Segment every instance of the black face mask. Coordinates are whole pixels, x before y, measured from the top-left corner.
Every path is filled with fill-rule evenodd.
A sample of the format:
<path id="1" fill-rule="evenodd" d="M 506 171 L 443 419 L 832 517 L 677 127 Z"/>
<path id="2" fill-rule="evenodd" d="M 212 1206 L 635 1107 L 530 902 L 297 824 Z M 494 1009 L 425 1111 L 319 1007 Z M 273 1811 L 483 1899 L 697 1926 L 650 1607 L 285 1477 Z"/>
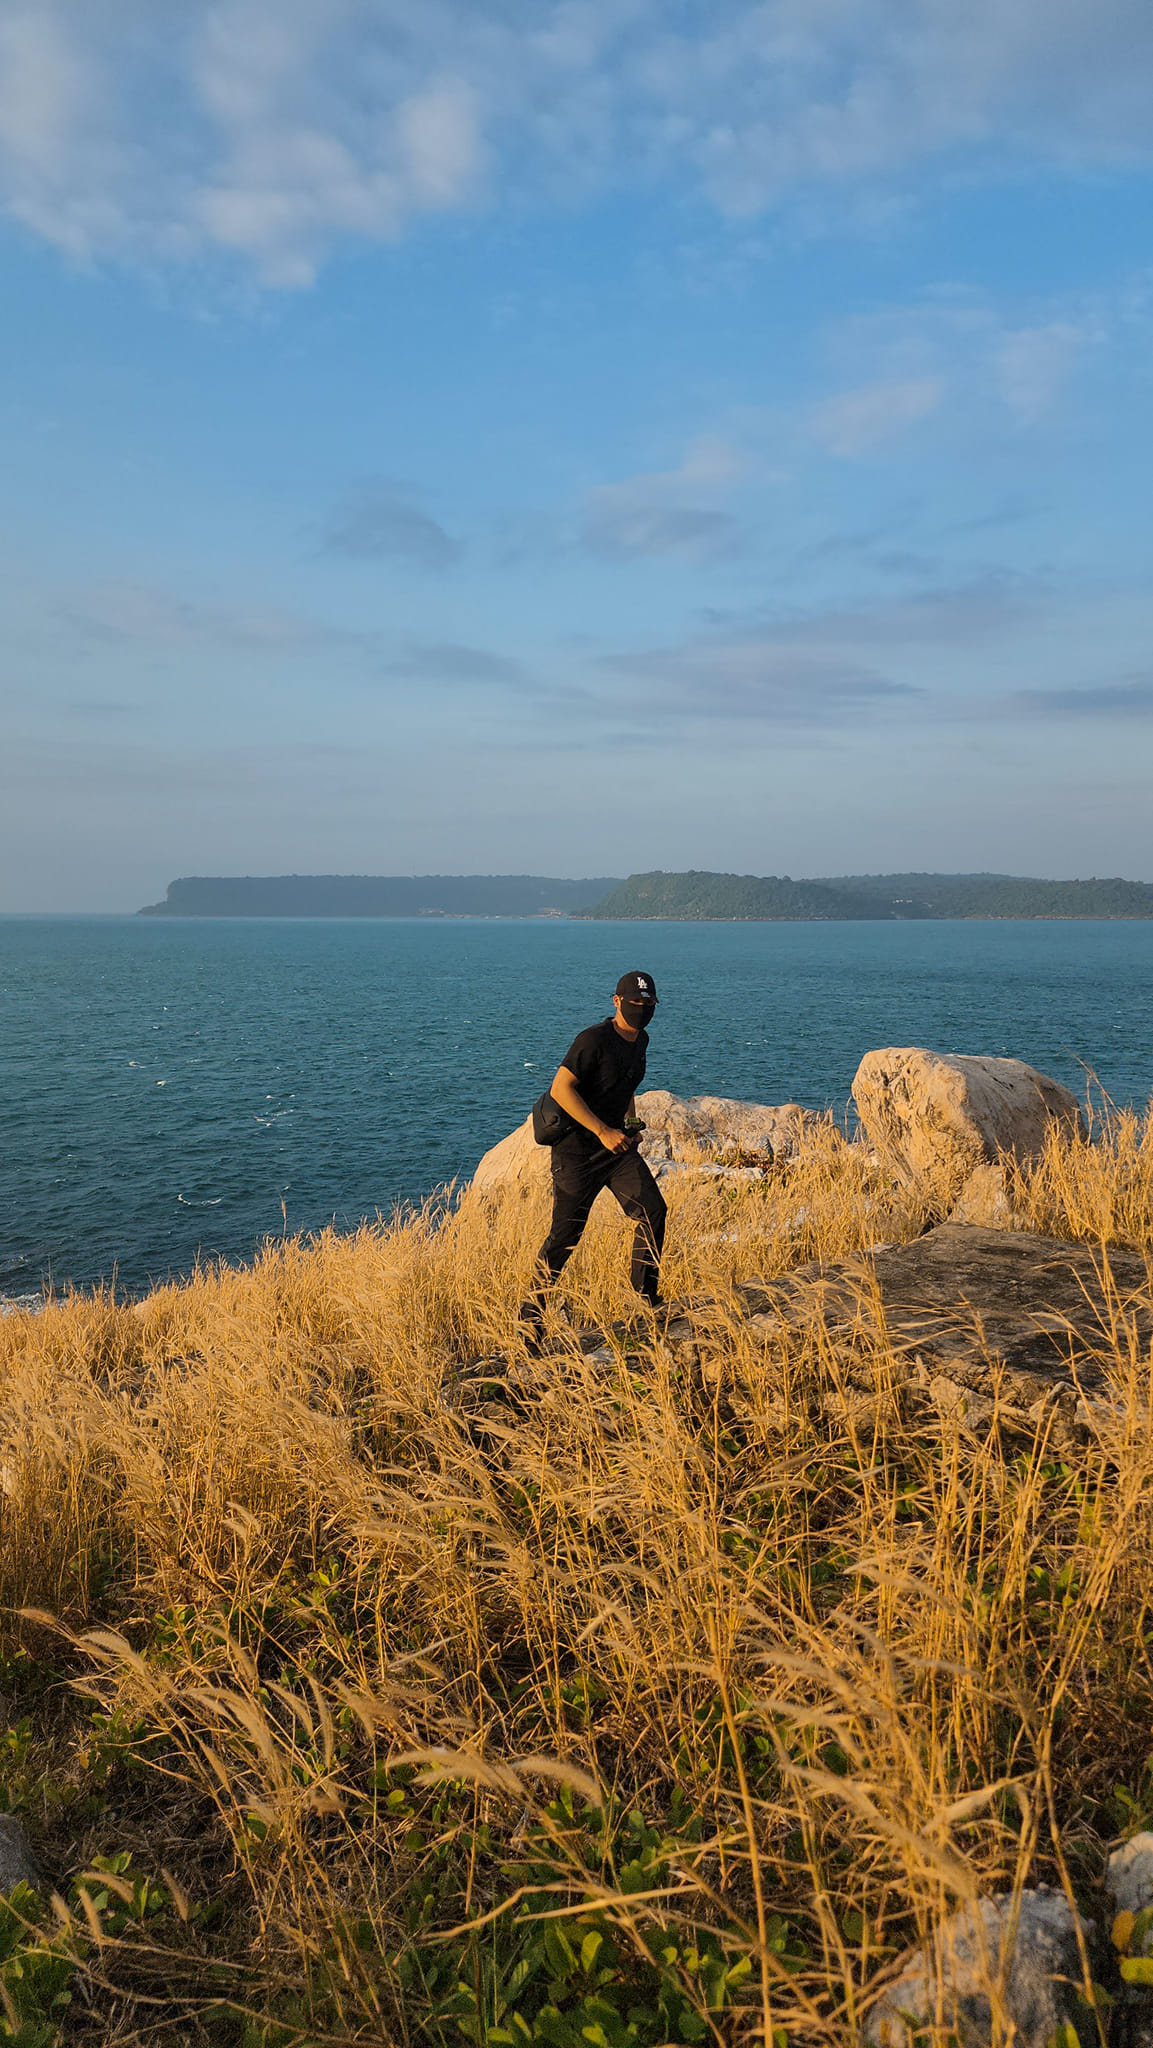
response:
<path id="1" fill-rule="evenodd" d="M 645 1028 L 655 1013 L 655 1003 L 636 1000 L 621 999 L 621 1013 L 627 1025 L 632 1028 Z"/>

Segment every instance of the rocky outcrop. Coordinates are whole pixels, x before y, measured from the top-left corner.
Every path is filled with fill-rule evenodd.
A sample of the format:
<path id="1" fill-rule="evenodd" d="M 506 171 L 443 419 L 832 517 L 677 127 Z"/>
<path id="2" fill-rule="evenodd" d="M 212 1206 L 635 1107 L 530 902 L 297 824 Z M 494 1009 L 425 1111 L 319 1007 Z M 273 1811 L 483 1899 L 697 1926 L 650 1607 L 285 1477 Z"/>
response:
<path id="1" fill-rule="evenodd" d="M 1020 1233 L 948 1223 L 904 1245 L 876 1247 L 852 1261 L 826 1266 L 816 1262 L 759 1283 L 740 1283 L 726 1305 L 704 1300 L 683 1306 L 663 1321 L 659 1340 L 682 1368 L 726 1389 L 738 1416 L 748 1404 L 732 1373 L 734 1307 L 761 1353 L 755 1376 L 755 1413 L 788 1428 L 799 1392 L 789 1380 L 790 1334 L 818 1339 L 812 1355 L 836 1356 L 836 1375 L 812 1371 L 800 1396 L 807 1406 L 837 1420 L 851 1414 L 862 1425 L 902 1409 L 985 1435 L 991 1423 L 1023 1440 L 1043 1439 L 1055 1448 L 1124 1422 L 1125 1396 L 1108 1374 L 1107 1361 L 1117 1355 L 1116 1329 L 1127 1328 L 1143 1352 L 1153 1340 L 1153 1274 L 1144 1255 L 1117 1247 L 1101 1250 Z M 619 1346 L 616 1337 L 590 1329 L 573 1337 L 588 1356 L 610 1362 Z"/>
<path id="2" fill-rule="evenodd" d="M 853 1081 L 853 1095 L 868 1141 L 906 1187 L 920 1182 L 953 1200 L 975 1170 L 1009 1155 L 1022 1166 L 1039 1156 L 1053 1120 L 1076 1128 L 1080 1109 L 1072 1091 L 1017 1059 L 937 1054 L 925 1048 L 880 1049 L 864 1055 Z"/>
<path id="3" fill-rule="evenodd" d="M 6 1897 L 21 1883 L 27 1883 L 34 1891 L 42 1887 L 41 1875 L 22 1826 L 12 1815 L 0 1815 L 0 1897 Z"/>
<path id="4" fill-rule="evenodd" d="M 1043 1886 L 1015 1897 L 1005 1895 L 979 1900 L 945 1921 L 927 1948 L 917 1950 L 869 2015 L 862 2037 L 870 2048 L 908 2048 L 920 2031 L 939 2025 L 963 2048 L 990 2048 L 991 2043 L 1011 2040 L 1021 2048 L 1050 2048 L 1072 2026 L 1074 2039 L 1095 2037 L 1091 2012 L 1080 1992 L 1085 1977 L 1082 1944 L 1089 1950 L 1096 1937 L 1092 1922 L 1079 1922 L 1064 1895 Z"/>
<path id="5" fill-rule="evenodd" d="M 1114 1913 L 1111 1935 L 1120 1982 L 1112 1987 L 1115 1999 L 1109 2034 L 1110 2048 L 1153 2048 L 1153 1928 L 1149 1924 L 1153 1908 L 1153 1834 L 1142 1832 L 1109 1857 L 1104 1887 L 1111 1900 Z"/>
<path id="6" fill-rule="evenodd" d="M 1153 1834 L 1143 1832 L 1109 1857 L 1104 1887 L 1114 1909 L 1111 1942 L 1101 1938 L 1093 1921 L 1079 1916 L 1062 1893 L 1046 1887 L 981 1900 L 945 1920 L 931 1941 L 917 1948 L 871 2010 L 862 2033 L 868 2048 L 909 2048 L 920 2030 L 940 2025 L 963 2048 L 991 2048 L 992 2042 L 1013 2040 L 1021 2048 L 1051 2048 L 1055 2042 L 1107 2040 L 1111 2048 L 1148 2048 L 1153 2041 L 1153 1986 L 1146 1981 L 1152 1939 L 1138 1918 L 1153 1907 Z M 1085 1996 L 1086 1963 L 1093 1981 L 1107 1992 L 1094 2009 Z"/>
<path id="7" fill-rule="evenodd" d="M 1143 1832 L 1133 1837 L 1108 1858 L 1106 1887 L 1112 1899 L 1115 1913 L 1128 1912 L 1135 1916 L 1153 1905 L 1153 1833 Z"/>
<path id="8" fill-rule="evenodd" d="M 886 1389 L 904 1386 L 952 1419 L 981 1426 L 995 1414 L 1002 1425 L 1032 1434 L 1042 1424 L 1057 1442 L 1089 1427 L 1110 1398 L 1100 1358 L 1115 1351 L 1113 1332 L 1118 1312 L 1132 1325 L 1142 1346 L 1153 1337 L 1150 1267 L 1142 1254 L 1111 1246 L 1106 1257 L 1096 1248 L 1010 1231 L 947 1223 L 904 1245 L 879 1248 L 857 1261 L 832 1266 L 808 1265 L 750 1292 L 753 1323 L 771 1333 L 783 1322 L 795 1328 L 821 1324 L 836 1335 L 848 1385 L 866 1396 L 876 1393 L 875 1336 L 881 1320 L 887 1335 L 882 1370 Z"/>
<path id="9" fill-rule="evenodd" d="M 961 1221 L 1003 1228 L 1014 1225 L 1013 1173 L 1037 1157 L 1053 1120 L 1077 1127 L 1080 1112 L 1075 1096 L 1058 1082 L 1017 1060 L 939 1054 L 920 1048 L 887 1048 L 864 1055 L 852 1088 L 867 1141 L 904 1187 L 922 1186 L 941 1211 Z M 658 1176 L 675 1171 L 754 1173 L 798 1158 L 820 1119 L 797 1103 L 774 1105 L 709 1096 L 682 1099 L 665 1090 L 649 1090 L 638 1096 L 637 1107 L 647 1127 L 640 1149 Z M 548 1185 L 548 1151 L 534 1143 L 530 1118 L 482 1157 L 470 1185 L 477 1194 L 543 1191 Z"/>
<path id="10" fill-rule="evenodd" d="M 973 1170 L 965 1181 L 947 1220 L 957 1223 L 967 1223 L 1010 1231 L 1021 1226 L 1021 1213 L 1014 1198 L 1014 1167 L 1002 1160 L 996 1163 L 984 1163 Z"/>
<path id="11" fill-rule="evenodd" d="M 647 1126 L 641 1150 L 651 1163 L 664 1159 L 691 1164 L 694 1159 L 728 1165 L 766 1166 L 796 1157 L 817 1120 L 814 1113 L 795 1103 L 773 1105 L 709 1096 L 681 1099 L 664 1090 L 647 1090 L 637 1098 L 638 1111 Z"/>
<path id="12" fill-rule="evenodd" d="M 637 1109 L 646 1126 L 640 1149 L 659 1179 L 669 1168 L 706 1172 L 756 1172 L 796 1156 L 817 1119 L 813 1113 L 794 1103 L 775 1106 L 715 1097 L 679 1098 L 665 1090 L 650 1090 L 637 1096 Z M 529 1193 L 548 1187 L 550 1154 L 534 1140 L 530 1118 L 485 1154 L 472 1177 L 471 1188 L 479 1194 Z"/>
<path id="13" fill-rule="evenodd" d="M 489 1196 L 518 1193 L 525 1196 L 544 1189 L 549 1183 L 549 1152 L 534 1139 L 531 1116 L 484 1154 L 473 1174 L 470 1187 L 474 1193 Z"/>

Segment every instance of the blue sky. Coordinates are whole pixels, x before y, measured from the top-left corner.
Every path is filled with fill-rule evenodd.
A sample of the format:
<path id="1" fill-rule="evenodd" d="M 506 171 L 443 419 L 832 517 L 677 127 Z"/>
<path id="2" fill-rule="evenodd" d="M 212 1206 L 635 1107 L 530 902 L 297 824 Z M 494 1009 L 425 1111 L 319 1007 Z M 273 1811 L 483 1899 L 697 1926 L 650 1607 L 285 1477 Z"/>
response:
<path id="1" fill-rule="evenodd" d="M 689 866 L 801 875 L 906 868 L 1153 877 L 1153 596 L 1151 592 L 1153 9 L 1125 0 L 516 0 L 0 0 L 0 909 L 133 909 L 186 873 L 531 871 L 574 875 Z"/>

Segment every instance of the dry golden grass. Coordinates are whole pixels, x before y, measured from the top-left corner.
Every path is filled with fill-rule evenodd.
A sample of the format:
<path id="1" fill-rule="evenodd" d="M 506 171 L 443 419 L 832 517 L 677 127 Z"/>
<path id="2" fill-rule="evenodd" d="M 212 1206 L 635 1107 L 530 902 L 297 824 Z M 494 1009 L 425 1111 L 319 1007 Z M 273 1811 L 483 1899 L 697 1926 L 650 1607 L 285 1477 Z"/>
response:
<path id="1" fill-rule="evenodd" d="M 653 2044 L 668 2039 L 852 2042 L 896 1952 L 975 1892 L 1045 1880 L 1090 1896 L 1108 1837 L 1153 1813 L 1153 1419 L 1150 1360 L 1118 1311 L 1114 1419 L 1074 1453 L 931 1424 L 897 1406 L 869 1426 L 831 1419 L 819 1397 L 844 1377 L 834 1338 L 822 1330 L 766 1336 L 744 1323 L 733 1285 L 917 1233 L 928 1218 L 827 1125 L 802 1162 L 763 1184 L 673 1182 L 665 1288 L 697 1305 L 714 1361 L 705 1375 L 681 1366 L 649 1328 L 589 1358 L 557 1322 L 557 1353 L 532 1365 L 516 1357 L 514 1317 L 546 1219 L 529 1203 L 432 1209 L 379 1230 L 270 1247 L 247 1271 L 208 1271 L 132 1305 L 80 1297 L 0 1321 L 2 1690 L 23 1733 L 9 1744 L 8 1791 L 60 1883 L 119 1850 L 166 1883 L 169 1908 L 112 1936 L 76 1893 L 73 1926 L 90 1946 L 68 2033 L 89 2040 Z M 1088 1144 L 1058 1139 L 1017 1195 L 1032 1229 L 1153 1246 L 1153 1127 L 1121 1116 Z M 570 1321 L 607 1327 L 634 1314 L 621 1219 L 604 1204 L 565 1280 Z M 460 1383 L 470 1360 L 511 1354 L 515 1399 L 478 1402 Z M 861 1308 L 883 1373 L 887 1337 L 867 1298 Z"/>

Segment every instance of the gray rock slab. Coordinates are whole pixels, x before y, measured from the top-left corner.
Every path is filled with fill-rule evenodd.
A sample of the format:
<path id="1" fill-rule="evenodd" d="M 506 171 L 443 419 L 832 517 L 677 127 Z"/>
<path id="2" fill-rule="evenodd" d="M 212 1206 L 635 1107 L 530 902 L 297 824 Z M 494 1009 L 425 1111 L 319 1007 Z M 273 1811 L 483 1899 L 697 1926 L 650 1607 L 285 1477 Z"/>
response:
<path id="1" fill-rule="evenodd" d="M 1078 1994 L 1083 1975 L 1077 1920 L 1063 1894 L 1040 1886 L 1013 1900 L 1008 1894 L 982 1900 L 945 1921 L 930 1944 L 917 1951 L 869 2015 L 862 2037 L 869 2048 L 910 2048 L 918 2031 L 939 2021 L 952 2031 L 961 2048 L 989 2048 L 993 2041 L 1011 2040 L 1020 2048 L 1049 2048 L 1059 2027 L 1072 2020 L 1087 2041 L 1095 2031 L 1089 2010 Z M 1080 1926 L 1087 1944 L 1096 1938 L 1092 1922 Z"/>
<path id="2" fill-rule="evenodd" d="M 7 1896 L 22 1881 L 38 1891 L 42 1885 L 42 1877 L 21 1824 L 12 1815 L 0 1815 L 0 1896 Z"/>
<path id="3" fill-rule="evenodd" d="M 897 1364 L 897 1377 L 921 1386 L 942 1409 L 961 1404 L 974 1414 L 988 1411 L 994 1400 L 1006 1417 L 1034 1423 L 1050 1409 L 1071 1427 L 1084 1417 L 1083 1402 L 1106 1393 L 1104 1361 L 1114 1348 L 1112 1331 L 1118 1309 L 1135 1324 L 1141 1343 L 1153 1336 L 1153 1299 L 1150 1266 L 1143 1254 L 1123 1247 L 1100 1248 L 964 1223 L 945 1223 L 907 1244 L 882 1248 L 854 1262 L 828 1266 L 813 1263 L 758 1289 L 744 1289 L 754 1322 L 766 1327 L 823 1322 L 856 1354 L 867 1384 L 869 1344 L 877 1322 L 871 1303 L 879 1302 Z"/>

